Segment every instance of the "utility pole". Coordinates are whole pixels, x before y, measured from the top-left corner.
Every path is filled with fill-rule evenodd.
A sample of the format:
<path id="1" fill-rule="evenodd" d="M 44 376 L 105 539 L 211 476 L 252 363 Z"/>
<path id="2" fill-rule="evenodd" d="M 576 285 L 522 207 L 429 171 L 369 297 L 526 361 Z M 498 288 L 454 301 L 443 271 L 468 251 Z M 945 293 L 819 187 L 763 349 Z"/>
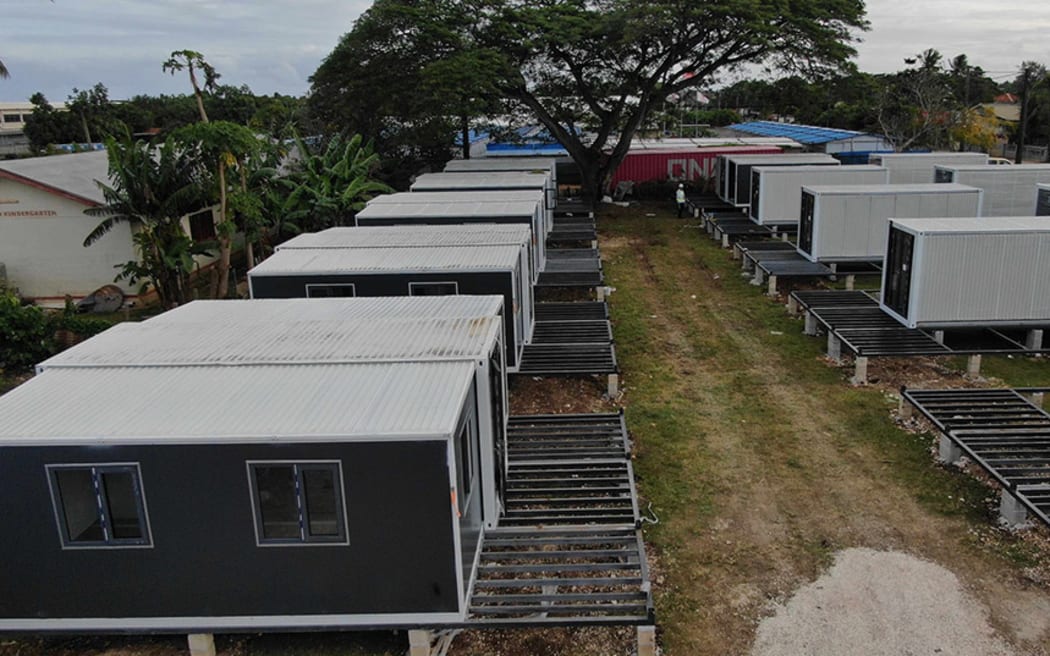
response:
<path id="1" fill-rule="evenodd" d="M 1025 62 L 1022 66 L 1021 76 L 1020 97 L 1021 110 L 1020 115 L 1020 123 L 1018 133 L 1018 141 L 1015 156 L 1015 164 L 1021 164 L 1023 160 L 1024 146 L 1026 138 L 1028 115 L 1028 101 L 1032 70 L 1033 68 L 1030 62 Z"/>

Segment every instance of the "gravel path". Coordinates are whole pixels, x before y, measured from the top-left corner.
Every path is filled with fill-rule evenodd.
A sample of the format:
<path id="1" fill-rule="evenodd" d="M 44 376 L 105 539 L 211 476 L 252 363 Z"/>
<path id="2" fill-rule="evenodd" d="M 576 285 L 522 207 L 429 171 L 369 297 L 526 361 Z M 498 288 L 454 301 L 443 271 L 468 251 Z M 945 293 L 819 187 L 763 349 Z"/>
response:
<path id="1" fill-rule="evenodd" d="M 1018 653 L 999 638 L 988 622 L 986 609 L 965 592 L 954 574 L 938 565 L 901 553 L 859 548 L 839 552 L 831 569 L 816 581 L 800 589 L 789 601 L 774 608 L 774 614 L 761 622 L 751 654 L 755 656 L 839 656 L 844 654 L 868 656 L 914 656 L 938 654 L 957 656 L 1013 656 Z"/>

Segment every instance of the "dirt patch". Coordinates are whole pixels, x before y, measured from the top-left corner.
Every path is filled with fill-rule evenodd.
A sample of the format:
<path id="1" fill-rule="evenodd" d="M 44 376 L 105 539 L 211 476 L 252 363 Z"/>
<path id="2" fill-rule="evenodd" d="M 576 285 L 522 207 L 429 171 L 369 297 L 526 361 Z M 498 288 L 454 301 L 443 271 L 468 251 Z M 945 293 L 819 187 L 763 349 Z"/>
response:
<path id="1" fill-rule="evenodd" d="M 951 654 L 955 656 L 1011 656 L 1018 653 L 998 637 L 989 622 L 987 609 L 967 593 L 955 575 L 942 567 L 906 554 L 861 548 L 842 551 L 836 555 L 834 566 L 816 581 L 800 589 L 787 603 L 774 605 L 772 615 L 761 622 L 751 654 L 755 656 L 774 656 L 862 654 L 869 656 L 897 656 L 903 654 Z M 1039 614 L 1040 607 L 1028 607 L 1023 612 Z M 1045 623 L 1045 616 L 1032 618 Z"/>
<path id="2" fill-rule="evenodd" d="M 605 395 L 607 382 L 605 376 L 579 379 L 565 378 L 539 378 L 518 376 L 513 378 L 510 387 L 510 411 L 512 415 L 539 414 L 608 413 L 619 411 L 619 406 Z"/>

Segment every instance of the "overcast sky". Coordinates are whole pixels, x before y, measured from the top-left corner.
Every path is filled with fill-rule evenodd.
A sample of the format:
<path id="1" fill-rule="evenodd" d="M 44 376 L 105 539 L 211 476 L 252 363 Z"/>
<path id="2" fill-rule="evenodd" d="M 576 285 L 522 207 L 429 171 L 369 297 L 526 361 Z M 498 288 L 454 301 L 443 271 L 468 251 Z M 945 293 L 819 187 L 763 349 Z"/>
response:
<path id="1" fill-rule="evenodd" d="M 162 73 L 161 64 L 173 50 L 190 49 L 202 52 L 222 75 L 222 83 L 250 86 L 255 93 L 304 94 L 309 77 L 370 0 L 151 0 L 0 0 L 0 58 L 11 72 L 10 79 L 0 81 L 0 101 L 21 101 L 39 89 L 53 101 L 65 100 L 73 87 L 88 88 L 101 81 L 115 100 L 137 94 L 188 93 L 188 79 Z M 1045 0 L 867 0 L 871 31 L 863 35 L 857 62 L 863 71 L 886 72 L 901 69 L 904 57 L 934 46 L 949 58 L 961 53 L 999 79 L 1010 76 L 1025 59 L 1050 65 L 1050 3 Z"/>

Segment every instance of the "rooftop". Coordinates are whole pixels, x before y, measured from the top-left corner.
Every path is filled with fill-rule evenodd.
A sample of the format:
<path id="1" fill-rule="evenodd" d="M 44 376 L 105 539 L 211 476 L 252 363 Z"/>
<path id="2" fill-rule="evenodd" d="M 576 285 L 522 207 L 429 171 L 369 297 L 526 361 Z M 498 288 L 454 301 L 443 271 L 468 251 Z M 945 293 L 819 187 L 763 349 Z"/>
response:
<path id="1" fill-rule="evenodd" d="M 730 125 L 729 128 L 738 131 L 763 136 L 788 138 L 802 144 L 822 144 L 854 138 L 868 135 L 862 132 L 815 126 L 783 123 L 768 121 L 753 121 Z"/>
<path id="2" fill-rule="evenodd" d="M 328 248 L 405 246 L 434 247 L 505 244 L 525 244 L 531 241 L 531 229 L 527 224 L 509 224 L 400 225 L 386 226 L 335 227 L 320 232 L 301 234 L 277 246 L 277 250 L 292 248 Z M 400 208 L 400 205 L 385 205 L 380 207 Z"/>
<path id="3" fill-rule="evenodd" d="M 281 249 L 249 272 L 251 276 L 354 273 L 365 274 L 489 271 L 509 271 L 517 267 L 521 247 L 512 245 L 480 246 L 475 245 L 436 249 L 413 247 L 355 247 L 336 249 Z"/>
<path id="4" fill-rule="evenodd" d="M 43 188 L 47 191 L 66 196 L 85 204 L 92 205 L 104 204 L 105 200 L 96 181 L 109 181 L 108 158 L 106 151 L 93 151 L 89 152 L 0 161 L 0 178 L 5 178 Z"/>

